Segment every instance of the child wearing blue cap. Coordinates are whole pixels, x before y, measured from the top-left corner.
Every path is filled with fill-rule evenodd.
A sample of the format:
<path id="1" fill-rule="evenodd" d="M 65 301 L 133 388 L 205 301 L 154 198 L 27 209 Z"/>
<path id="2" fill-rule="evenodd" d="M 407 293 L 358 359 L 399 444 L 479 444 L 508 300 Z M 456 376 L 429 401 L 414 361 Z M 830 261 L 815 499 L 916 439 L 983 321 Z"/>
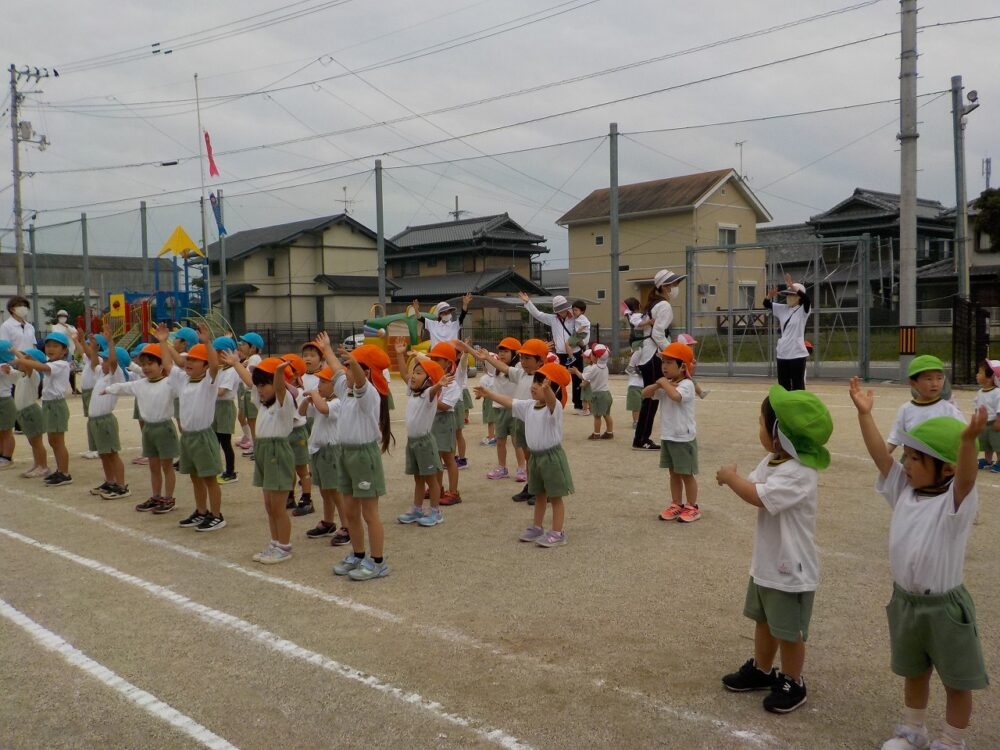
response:
<path id="1" fill-rule="evenodd" d="M 899 435 L 903 450 L 902 463 L 893 459 L 872 416 L 874 393 L 862 390 L 859 378 L 852 378 L 850 388 L 865 445 L 880 474 L 874 486 L 892 508 L 889 536 L 889 559 L 894 589 L 887 609 L 892 671 L 904 678 L 904 706 L 902 720 L 882 749 L 890 750 L 963 750 L 972 710 L 972 690 L 986 688 L 988 683 L 972 598 L 963 583 L 964 554 L 978 508 L 977 482 L 977 438 L 986 424 L 986 408 L 978 407 L 969 424 L 949 416 L 931 417 Z M 925 720 L 929 697 L 931 673 L 936 669 L 946 692 L 945 722 L 938 739 L 930 742 Z"/>
<path id="2" fill-rule="evenodd" d="M 82 368 L 80 385 L 84 418 L 89 418 L 89 406 L 95 384 L 101 369 L 91 367 L 85 354 L 82 361 Z M 97 347 L 98 351 L 107 350 L 107 341 L 103 334 L 92 334 L 89 338 L 91 344 Z M 83 458 L 96 460 L 99 456 L 88 431 L 88 449 L 79 455 Z M 87 342 L 82 343 L 82 348 L 86 349 Z"/>
<path id="3" fill-rule="evenodd" d="M 236 446 L 244 450 L 243 456 L 253 460 L 254 456 L 253 445 L 255 437 L 255 429 L 258 410 L 252 400 L 251 391 L 241 383 L 238 392 L 238 421 L 241 427 L 242 433 L 241 439 L 236 442 Z M 262 353 L 265 346 L 263 338 L 257 333 L 251 331 L 240 336 L 236 346 L 243 365 L 252 373 L 253 369 L 262 361 Z"/>
<path id="4" fill-rule="evenodd" d="M 931 355 L 920 355 L 913 359 L 908 368 L 908 376 L 913 397 L 899 408 L 895 421 L 888 437 L 887 448 L 891 454 L 901 443 L 903 433 L 911 430 L 925 420 L 940 416 L 948 416 L 964 421 L 964 414 L 944 395 L 947 386 L 943 363 L 939 358 Z"/>
<path id="5" fill-rule="evenodd" d="M 802 675 L 809 627 L 819 575 L 818 553 L 815 541 L 818 471 L 829 467 L 830 455 L 824 446 L 832 433 L 832 419 L 826 406 L 813 394 L 803 390 L 790 391 L 776 384 L 761 405 L 759 440 L 768 453 L 747 478 L 740 477 L 735 464 L 720 468 L 716 475 L 718 484 L 727 486 L 745 502 L 758 508 L 754 548 L 743 615 L 755 621 L 754 654 L 738 671 L 722 677 L 723 687 L 732 692 L 770 690 L 762 702 L 765 710 L 775 713 L 790 713 L 805 703 L 808 695 Z M 781 672 L 774 665 L 775 657 L 780 653 Z"/>
<path id="6" fill-rule="evenodd" d="M 215 419 L 213 426 L 224 458 L 224 470 L 217 480 L 221 485 L 238 481 L 238 476 L 235 470 L 235 455 L 233 447 L 232 436 L 236 425 L 238 408 L 237 403 L 238 390 L 241 384 L 240 377 L 236 370 L 222 360 L 216 380 L 218 395 L 215 406 Z M 228 336 L 221 336 L 214 339 L 212 346 L 218 352 L 235 352 L 237 348 L 236 340 Z"/>
<path id="7" fill-rule="evenodd" d="M 17 373 L 11 368 L 10 363 L 14 361 L 14 356 L 10 342 L 0 338 L 0 470 L 6 470 L 13 466 L 12 457 L 15 446 L 14 428 L 16 423 L 17 413 L 13 397 L 13 389 L 17 379 Z"/>
<path id="8" fill-rule="evenodd" d="M 46 434 L 55 459 L 56 469 L 44 479 L 46 485 L 54 487 L 68 484 L 73 481 L 69 471 L 69 456 L 65 441 L 65 434 L 68 430 L 69 420 L 69 409 L 65 397 L 70 385 L 70 363 L 66 358 L 70 345 L 69 337 L 64 333 L 52 331 L 48 334 L 44 342 L 44 349 L 47 361 L 42 363 L 22 353 L 18 353 L 18 363 L 21 368 L 45 374 L 42 391 L 42 414 L 43 430 Z"/>
<path id="9" fill-rule="evenodd" d="M 106 389 L 111 385 L 128 381 L 124 369 L 132 363 L 127 351 L 121 347 L 115 347 L 110 326 L 104 325 L 105 348 L 99 351 L 94 337 L 82 344 L 87 361 L 87 368 L 98 372 L 90 402 L 87 420 L 88 442 L 93 445 L 100 458 L 104 474 L 104 483 L 90 490 L 91 494 L 110 500 L 128 497 L 131 493 L 125 481 L 125 467 L 119 454 L 121 449 L 119 427 L 114 411 L 118 396 Z"/>

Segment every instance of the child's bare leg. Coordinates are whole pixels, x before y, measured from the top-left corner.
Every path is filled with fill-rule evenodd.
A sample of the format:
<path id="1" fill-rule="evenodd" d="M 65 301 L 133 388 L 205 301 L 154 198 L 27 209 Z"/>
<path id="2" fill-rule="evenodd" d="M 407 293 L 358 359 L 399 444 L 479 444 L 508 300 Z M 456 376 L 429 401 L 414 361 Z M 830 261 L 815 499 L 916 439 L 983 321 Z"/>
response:
<path id="1" fill-rule="evenodd" d="M 945 686 L 946 698 L 946 712 L 945 716 L 947 724 L 958 729 L 966 729 L 970 722 L 973 705 L 972 690 L 958 690 Z"/>
<path id="2" fill-rule="evenodd" d="M 507 460 L 507 437 L 498 438 L 496 444 L 498 463 L 499 466 L 506 468 Z"/>
<path id="3" fill-rule="evenodd" d="M 365 552 L 365 540 L 360 501 L 352 495 L 344 495 L 342 501 L 351 542 L 352 550 L 355 555 L 363 555 Z"/>
<path id="4" fill-rule="evenodd" d="M 111 483 L 117 482 L 113 472 L 113 468 L 111 458 L 113 454 L 100 454 L 99 458 L 101 462 L 105 481 Z"/>
<path id="5" fill-rule="evenodd" d="M 308 464 L 295 467 L 295 471 L 298 478 L 302 493 L 305 494 L 311 495 L 312 486 L 310 468 Z"/>
<path id="6" fill-rule="evenodd" d="M 278 534 L 275 515 L 273 514 L 269 498 L 269 493 L 264 490 L 263 497 L 263 504 L 268 521 L 270 538 L 273 542 L 278 540 Z"/>
<path id="7" fill-rule="evenodd" d="M 600 434 L 601 430 L 602 418 L 595 415 L 593 418 L 593 434 Z"/>
<path id="8" fill-rule="evenodd" d="M 495 422 L 492 421 L 487 423 L 487 439 L 495 439 Z"/>
<path id="9" fill-rule="evenodd" d="M 613 419 L 610 413 L 604 417 L 605 426 L 608 433 L 614 433 L 614 428 Z"/>
<path id="10" fill-rule="evenodd" d="M 69 471 L 69 455 L 65 443 L 65 433 L 48 433 L 48 441 L 53 453 L 57 471 L 67 475 Z"/>
<path id="11" fill-rule="evenodd" d="M 383 556 L 384 548 L 384 529 L 379 514 L 378 497 L 366 498 L 360 501 L 361 512 L 367 528 L 372 558 L 373 557 L 379 558 Z"/>
<path id="12" fill-rule="evenodd" d="M 211 511 L 214 516 L 221 516 L 221 488 L 217 481 L 215 475 L 201 478 L 206 488 Z"/>
<path id="13" fill-rule="evenodd" d="M 47 468 L 47 453 L 44 444 L 42 435 L 40 434 L 32 438 L 28 438 L 32 453 L 34 466 L 38 468 Z"/>
<path id="14" fill-rule="evenodd" d="M 774 665 L 774 661 L 778 651 L 779 645 L 779 641 L 771 633 L 767 622 L 758 622 L 755 624 L 754 645 L 754 659 L 757 667 L 762 671 L 769 672 Z"/>
<path id="15" fill-rule="evenodd" d="M 779 640 L 779 645 L 781 660 L 781 671 L 788 677 L 797 683 L 801 678 L 806 653 L 805 642 L 801 640 L 794 642 Z"/>
<path id="16" fill-rule="evenodd" d="M 256 418 L 247 418 L 247 422 L 250 430 L 251 435 L 251 439 L 255 442 L 256 438 Z"/>
<path id="17" fill-rule="evenodd" d="M 455 457 L 453 452 L 439 454 L 444 465 L 448 479 L 447 483 L 449 492 L 457 492 L 459 477 L 459 471 Z"/>
<path id="18" fill-rule="evenodd" d="M 544 528 L 544 520 L 548 503 L 547 495 L 540 493 L 535 495 L 535 501 L 533 521 L 534 526 L 541 528 Z"/>
<path id="19" fill-rule="evenodd" d="M 335 490 L 325 489 L 320 489 L 320 493 L 323 501 L 323 520 L 326 525 L 335 525 L 336 520 L 335 511 L 339 511 L 339 505 L 338 498 L 335 497 L 335 494 L 339 494 Z"/>
<path id="20" fill-rule="evenodd" d="M 285 505 L 286 492 L 279 490 L 277 491 L 265 491 L 265 495 L 269 520 L 269 525 L 273 522 L 272 529 L 273 539 L 284 545 L 290 545 L 291 523 Z M 217 489 L 218 485 L 214 483 Z"/>
<path id="21" fill-rule="evenodd" d="M 208 490 L 205 480 L 192 474 L 191 478 L 196 509 L 199 513 L 203 514 L 208 512 Z"/>
<path id="22" fill-rule="evenodd" d="M 688 474 L 684 475 L 680 475 L 683 484 L 684 490 L 688 503 L 696 506 L 698 503 L 698 488 L 696 476 L 692 474 Z"/>
<path id="23" fill-rule="evenodd" d="M 632 419 L 633 423 L 638 422 L 639 416 L 639 411 L 633 411 L 631 412 L 632 416 Z"/>
<path id="24" fill-rule="evenodd" d="M 163 478 L 166 472 L 162 464 L 169 464 L 171 472 L 173 472 L 172 459 L 161 459 L 157 457 L 150 457 L 148 466 L 150 477 L 151 492 L 153 497 L 170 497 L 170 493 L 163 495 Z"/>
<path id="25" fill-rule="evenodd" d="M 112 453 L 109 460 L 111 471 L 112 481 L 123 487 L 125 486 L 125 467 L 123 461 L 118 453 Z"/>
<path id="26" fill-rule="evenodd" d="M 160 463 L 163 479 L 163 492 L 162 496 L 166 498 L 173 498 L 176 482 L 176 472 L 174 468 L 174 460 L 170 458 L 161 458 Z"/>
<path id="27" fill-rule="evenodd" d="M 552 507 L 552 521 L 551 530 L 562 533 L 565 516 L 565 506 L 562 497 L 549 497 L 548 501 Z"/>
<path id="28" fill-rule="evenodd" d="M 13 430 L 0 431 L 0 455 L 10 458 L 13 454 L 16 444 Z"/>
<path id="29" fill-rule="evenodd" d="M 527 457 L 528 453 L 527 449 L 523 448 L 515 448 L 515 453 L 517 464 L 518 469 L 526 469 Z"/>
<path id="30" fill-rule="evenodd" d="M 456 453 L 458 456 L 465 457 L 466 453 L 466 442 L 463 428 L 458 428 L 455 433 L 456 439 Z"/>
<path id="31" fill-rule="evenodd" d="M 683 482 L 681 476 L 670 469 L 670 494 L 672 503 L 680 505 L 684 504 L 683 489 Z"/>
<path id="32" fill-rule="evenodd" d="M 423 506 L 425 491 L 425 480 L 427 480 L 427 489 L 429 489 L 429 478 L 418 475 L 414 475 L 413 506 L 419 508 Z"/>
<path id="33" fill-rule="evenodd" d="M 436 474 L 420 478 L 426 482 L 426 486 L 430 496 L 429 500 L 432 508 L 439 508 L 439 504 L 442 488 L 439 478 L 439 475 Z M 423 496 L 421 493 L 421 499 Z"/>

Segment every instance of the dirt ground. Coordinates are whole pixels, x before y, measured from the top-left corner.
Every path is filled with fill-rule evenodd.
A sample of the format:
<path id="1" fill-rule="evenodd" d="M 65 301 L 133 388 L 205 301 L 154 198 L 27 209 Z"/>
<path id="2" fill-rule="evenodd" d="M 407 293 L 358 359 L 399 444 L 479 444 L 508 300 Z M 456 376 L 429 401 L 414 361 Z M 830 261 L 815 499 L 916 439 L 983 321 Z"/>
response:
<path id="1" fill-rule="evenodd" d="M 14 469 L 0 476 L 0 748 L 469 748 L 878 748 L 899 715 L 902 681 L 891 674 L 884 608 L 891 590 L 887 556 L 889 509 L 873 490 L 875 469 L 865 454 L 845 382 L 810 382 L 834 414 L 833 465 L 821 475 L 818 531 L 822 569 L 806 660 L 808 703 L 792 715 L 774 716 L 761 709 L 762 694 L 724 693 L 718 679 L 751 655 L 752 624 L 741 615 L 753 537 L 755 510 L 713 482 L 717 466 L 735 461 L 744 475 L 761 459 L 756 416 L 768 383 L 755 380 L 702 379 L 711 395 L 697 404 L 702 520 L 688 525 L 660 522 L 656 515 L 667 503 L 667 477 L 654 454 L 631 452 L 624 378 L 613 378 L 617 439 L 588 443 L 592 420 L 567 414 L 564 439 L 578 492 L 568 499 L 567 546 L 548 550 L 517 542 L 531 510 L 510 500 L 516 484 L 484 478 L 495 462 L 494 449 L 478 445 L 484 433 L 478 408 L 467 431 L 469 466 L 461 475 L 462 504 L 445 510 L 447 522 L 433 529 L 398 525 L 394 517 L 408 507 L 412 486 L 403 473 L 403 410 L 394 411 L 397 446 L 385 462 L 390 491 L 380 502 L 391 576 L 362 584 L 331 575 L 344 550 L 303 537 L 319 516 L 293 519 L 294 559 L 279 566 L 260 566 L 249 559 L 269 538 L 259 492 L 251 486 L 252 464 L 238 457 L 239 482 L 222 488 L 227 529 L 205 535 L 176 526 L 193 506 L 189 482 L 178 477 L 178 511 L 158 517 L 133 511 L 149 489 L 146 468 L 128 465 L 133 497 L 106 502 L 86 493 L 102 481 L 99 462 L 76 457 L 86 447 L 80 400 L 71 399 L 71 485 L 54 489 L 18 476 L 30 454 L 19 437 Z M 980 473 L 981 512 L 968 549 L 965 582 L 975 598 L 988 669 L 1000 666 L 1000 599 L 996 595 L 996 551 L 1000 546 L 1000 475 Z M 995 690 L 977 692 L 969 748 L 1000 748 L 1000 705 Z M 907 391 L 897 386 L 877 386 L 876 419 L 885 432 Z M 139 436 L 128 399 L 118 402 L 126 462 L 138 455 Z M 943 690 L 934 685 L 929 716 L 932 730 L 943 721 Z M 406 396 L 399 381 L 392 384 L 399 407 Z M 967 410 L 973 394 L 964 391 L 958 401 Z"/>

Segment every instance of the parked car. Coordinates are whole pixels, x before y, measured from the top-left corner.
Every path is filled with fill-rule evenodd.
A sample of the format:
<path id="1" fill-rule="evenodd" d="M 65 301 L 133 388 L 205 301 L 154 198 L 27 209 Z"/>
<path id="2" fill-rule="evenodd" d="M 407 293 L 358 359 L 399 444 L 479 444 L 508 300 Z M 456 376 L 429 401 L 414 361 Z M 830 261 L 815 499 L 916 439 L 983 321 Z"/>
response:
<path id="1" fill-rule="evenodd" d="M 343 340 L 343 347 L 349 352 L 358 347 L 364 344 L 365 337 L 364 333 L 360 333 L 349 336 Z"/>

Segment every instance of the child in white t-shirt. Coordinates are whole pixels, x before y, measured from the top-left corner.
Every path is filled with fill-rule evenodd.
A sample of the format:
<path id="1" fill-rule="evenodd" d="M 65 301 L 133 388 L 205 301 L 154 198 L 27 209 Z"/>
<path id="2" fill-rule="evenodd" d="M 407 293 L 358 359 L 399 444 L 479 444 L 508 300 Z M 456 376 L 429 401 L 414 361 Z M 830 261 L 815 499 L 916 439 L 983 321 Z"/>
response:
<path id="1" fill-rule="evenodd" d="M 986 359 L 978 366 L 976 378 L 980 388 L 974 399 L 974 407 L 985 406 L 986 412 L 987 424 L 979 438 L 979 446 L 984 455 L 978 461 L 978 469 L 988 469 L 993 473 L 1000 473 L 1000 361 Z"/>
<path id="2" fill-rule="evenodd" d="M 613 400 L 609 385 L 608 361 L 610 357 L 610 350 L 604 344 L 595 344 L 585 354 L 585 362 L 589 352 L 589 363 L 581 373 L 574 366 L 568 369 L 581 378 L 583 392 L 589 394 L 582 397 L 586 403 L 585 409 L 593 418 L 593 431 L 587 440 L 606 440 L 614 438 L 614 426 L 611 411 Z M 602 419 L 605 427 L 604 433 L 601 431 Z"/>
<path id="3" fill-rule="evenodd" d="M 743 614 L 755 622 L 754 655 L 735 672 L 721 678 L 725 689 L 735 692 L 770 690 L 762 706 L 773 713 L 789 713 L 806 702 L 806 689 L 802 674 L 808 630 L 820 571 L 815 537 L 818 471 L 829 467 L 830 453 L 823 447 L 832 433 L 832 419 L 826 406 L 813 394 L 802 390 L 792 391 L 775 384 L 761 406 L 759 440 L 768 454 L 747 478 L 740 477 L 735 464 L 721 467 L 716 475 L 717 483 L 728 487 L 745 502 L 758 508 L 754 548 Z M 781 673 L 773 665 L 780 651 Z"/>
<path id="4" fill-rule="evenodd" d="M 987 424 L 985 407 L 978 407 L 969 424 L 949 416 L 931 417 L 899 435 L 903 449 L 902 463 L 893 459 L 872 416 L 874 393 L 862 390 L 858 377 L 851 379 L 850 394 L 855 404 L 864 443 L 879 473 L 875 488 L 893 508 L 889 534 L 889 556 L 894 588 L 887 610 L 893 672 L 905 678 L 903 716 L 892 737 L 882 745 L 883 750 L 964 750 L 972 709 L 972 690 L 987 688 L 988 683 L 972 598 L 962 582 L 965 552 L 978 507 L 976 453 L 976 439 Z M 937 671 L 946 692 L 945 722 L 940 737 L 930 744 L 925 721 L 932 671 Z"/>
<path id="5" fill-rule="evenodd" d="M 56 463 L 56 470 L 44 478 L 45 484 L 52 487 L 66 485 L 73 481 L 69 471 L 69 456 L 65 441 L 65 434 L 68 430 L 69 420 L 69 408 L 65 398 L 70 386 L 70 363 L 66 357 L 71 343 L 69 337 L 57 330 L 48 334 L 44 342 L 44 351 L 48 361 L 43 364 L 31 357 L 18 352 L 18 363 L 21 370 L 33 370 L 45 376 L 42 382 L 42 418 L 43 426 Z"/>
<path id="6" fill-rule="evenodd" d="M 627 411 L 631 413 L 633 430 L 637 427 L 641 407 L 643 383 L 642 375 L 639 369 L 641 354 L 641 350 L 635 350 L 631 355 L 625 370 L 628 377 L 625 407 Z"/>
<path id="7" fill-rule="evenodd" d="M 911 430 L 923 421 L 938 416 L 949 416 L 964 421 L 964 415 L 953 403 L 942 396 L 946 383 L 944 366 L 940 359 L 931 355 L 921 355 L 914 358 L 909 365 L 908 373 L 911 389 L 916 395 L 898 409 L 896 418 L 888 437 L 887 447 L 891 454 L 902 441 L 902 434 Z"/>
<path id="8" fill-rule="evenodd" d="M 40 373 L 21 364 L 22 360 L 20 354 L 33 358 L 37 363 L 44 363 L 46 359 L 45 354 L 37 349 L 31 348 L 21 352 L 11 349 L 15 359 L 11 364 L 0 367 L 6 374 L 14 376 L 13 399 L 17 420 L 31 448 L 33 461 L 32 466 L 19 476 L 26 478 L 47 478 L 51 473 L 47 461 L 47 454 L 43 439 L 44 432 L 41 407 L 39 403 L 39 388 L 42 381 Z"/>

